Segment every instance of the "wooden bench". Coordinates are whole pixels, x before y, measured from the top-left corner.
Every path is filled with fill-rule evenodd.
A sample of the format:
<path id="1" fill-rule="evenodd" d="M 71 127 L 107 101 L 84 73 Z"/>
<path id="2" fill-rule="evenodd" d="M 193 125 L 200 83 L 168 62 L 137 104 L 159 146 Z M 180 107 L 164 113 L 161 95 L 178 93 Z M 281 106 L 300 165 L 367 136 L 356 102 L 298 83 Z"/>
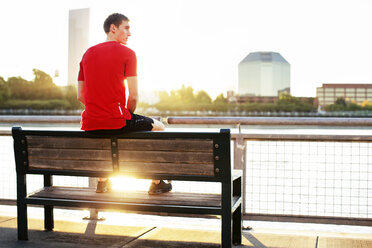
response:
<path id="1" fill-rule="evenodd" d="M 104 209 L 115 209 L 135 211 L 220 215 L 222 223 L 221 236 L 222 247 L 230 247 L 234 244 L 241 244 L 242 229 L 241 210 L 242 175 L 241 171 L 232 170 L 230 150 L 230 130 L 223 129 L 219 132 L 204 133 L 186 132 L 141 132 L 116 135 L 99 136 L 86 133 L 82 131 L 55 131 L 23 130 L 19 127 L 13 127 L 12 132 L 13 137 L 17 176 L 17 194 L 18 240 L 28 240 L 27 204 L 44 205 L 44 225 L 46 230 L 53 230 L 54 225 L 53 214 L 53 206 L 59 206 L 81 208 Z M 149 195 L 145 192 L 117 192 L 98 194 L 94 189 L 78 187 L 61 187 L 53 186 L 52 175 L 59 175 L 93 177 L 109 177 L 115 175 L 124 175 L 147 179 L 164 179 L 188 181 L 219 182 L 221 186 L 221 194 L 185 193 L 170 192 L 160 195 Z M 42 174 L 44 181 L 44 188 L 31 194 L 27 194 L 26 185 L 26 174 Z"/>

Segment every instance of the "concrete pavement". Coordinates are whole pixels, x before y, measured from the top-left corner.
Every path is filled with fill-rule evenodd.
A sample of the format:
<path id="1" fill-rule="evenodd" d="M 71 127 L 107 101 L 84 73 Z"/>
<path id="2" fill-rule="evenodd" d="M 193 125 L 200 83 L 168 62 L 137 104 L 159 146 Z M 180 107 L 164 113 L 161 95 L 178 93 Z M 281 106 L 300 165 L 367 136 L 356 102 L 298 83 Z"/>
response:
<path id="1" fill-rule="evenodd" d="M 55 227 L 53 232 L 47 232 L 43 230 L 43 208 L 29 208 L 29 241 L 17 241 L 16 218 L 16 210 L 14 206 L 0 206 L 0 247 L 35 247 L 58 248 L 71 247 L 94 248 L 103 247 L 107 248 L 152 247 L 193 247 L 210 248 L 220 247 L 220 220 L 216 218 L 207 219 L 203 218 L 191 218 L 164 216 L 143 215 L 130 213 L 117 213 L 105 212 L 99 214 L 107 219 L 103 221 L 83 220 L 82 217 L 89 215 L 89 211 L 55 210 Z M 247 247 L 264 248 L 273 247 L 277 248 L 282 247 L 306 248 L 323 247 L 372 247 L 372 227 L 364 227 L 354 228 L 346 226 L 341 229 L 337 226 L 329 225 L 270 223 L 250 222 L 253 226 L 253 230 L 243 232 L 243 245 L 237 247 Z"/>

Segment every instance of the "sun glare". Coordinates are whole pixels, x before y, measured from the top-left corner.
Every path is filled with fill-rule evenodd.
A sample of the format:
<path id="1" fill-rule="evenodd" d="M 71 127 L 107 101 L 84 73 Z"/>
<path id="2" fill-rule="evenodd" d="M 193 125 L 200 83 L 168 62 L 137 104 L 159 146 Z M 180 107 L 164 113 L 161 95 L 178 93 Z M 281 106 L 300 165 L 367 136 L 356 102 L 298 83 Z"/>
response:
<path id="1" fill-rule="evenodd" d="M 152 180 L 146 179 L 138 179 L 130 177 L 125 177 L 121 176 L 119 177 L 113 177 L 109 179 L 112 181 L 113 186 L 113 190 L 128 191 L 147 191 L 149 188 L 151 181 Z"/>

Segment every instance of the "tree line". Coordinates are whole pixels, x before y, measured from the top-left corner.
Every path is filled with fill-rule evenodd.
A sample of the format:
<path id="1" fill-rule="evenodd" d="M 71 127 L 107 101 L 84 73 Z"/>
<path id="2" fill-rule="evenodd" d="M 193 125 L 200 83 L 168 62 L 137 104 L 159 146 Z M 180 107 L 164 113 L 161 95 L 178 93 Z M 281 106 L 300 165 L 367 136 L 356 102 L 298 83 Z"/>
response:
<path id="1" fill-rule="evenodd" d="M 0 108 L 5 109 L 62 109 L 66 110 L 83 108 L 81 104 L 76 97 L 76 87 L 71 85 L 62 87 L 55 85 L 51 76 L 41 70 L 33 69 L 34 79 L 29 81 L 20 77 L 11 77 L 6 80 L 2 77 L 0 77 Z"/>
<path id="2" fill-rule="evenodd" d="M 363 101 L 363 103 L 362 104 L 358 104 L 354 101 L 347 101 L 342 97 L 341 97 L 337 99 L 334 104 L 332 104 L 325 106 L 324 110 L 329 112 L 346 111 L 361 111 L 365 110 L 369 111 L 372 110 L 372 102 L 370 102 L 367 100 Z"/>
<path id="3" fill-rule="evenodd" d="M 159 112 L 174 111 L 199 111 L 230 112 L 228 111 L 243 112 L 317 112 L 317 105 L 314 101 L 314 98 L 301 98 L 292 96 L 287 93 L 282 93 L 275 103 L 241 103 L 231 102 L 221 93 L 213 100 L 205 90 L 196 91 L 190 86 L 182 85 L 180 89 L 171 90 L 170 92 L 164 91 L 156 92 L 160 100 L 152 105 L 144 102 L 139 102 L 139 108 L 144 110 L 154 108 Z M 51 76 L 41 70 L 33 69 L 34 79 L 29 81 L 20 77 L 11 77 L 6 80 L 0 76 L 0 108 L 5 109 L 60 109 L 65 110 L 82 109 L 85 107 L 76 99 L 76 87 L 72 85 L 64 86 L 59 86 L 55 85 Z M 339 111 L 347 111 L 372 110 L 372 103 L 367 101 L 360 104 L 340 98 L 333 104 L 325 106 L 324 110 L 328 112 Z"/>
<path id="4" fill-rule="evenodd" d="M 140 106 L 144 108 L 153 107 L 160 111 L 214 111 L 225 112 L 229 111 L 264 112 L 316 112 L 317 107 L 314 103 L 314 98 L 309 98 L 305 99 L 294 97 L 287 93 L 282 93 L 279 98 L 275 103 L 241 103 L 229 102 L 227 98 L 221 93 L 214 100 L 203 90 L 195 92 L 191 86 L 183 86 L 179 89 L 170 91 L 169 93 L 165 91 L 158 92 L 159 100 L 157 103 L 151 105 L 147 104 L 141 104 Z"/>

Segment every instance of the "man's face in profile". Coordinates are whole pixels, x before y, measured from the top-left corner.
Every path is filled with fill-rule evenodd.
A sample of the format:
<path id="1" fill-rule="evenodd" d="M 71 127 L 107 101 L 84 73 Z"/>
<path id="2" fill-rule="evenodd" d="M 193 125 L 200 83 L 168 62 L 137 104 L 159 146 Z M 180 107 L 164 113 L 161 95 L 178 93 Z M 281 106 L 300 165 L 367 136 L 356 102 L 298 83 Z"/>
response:
<path id="1" fill-rule="evenodd" d="M 114 26 L 113 29 L 115 36 L 116 41 L 125 45 L 126 45 L 128 40 L 129 36 L 131 36 L 130 30 L 130 26 L 128 22 L 129 21 L 122 21 L 122 23 L 117 28 L 116 26 L 112 24 Z"/>

